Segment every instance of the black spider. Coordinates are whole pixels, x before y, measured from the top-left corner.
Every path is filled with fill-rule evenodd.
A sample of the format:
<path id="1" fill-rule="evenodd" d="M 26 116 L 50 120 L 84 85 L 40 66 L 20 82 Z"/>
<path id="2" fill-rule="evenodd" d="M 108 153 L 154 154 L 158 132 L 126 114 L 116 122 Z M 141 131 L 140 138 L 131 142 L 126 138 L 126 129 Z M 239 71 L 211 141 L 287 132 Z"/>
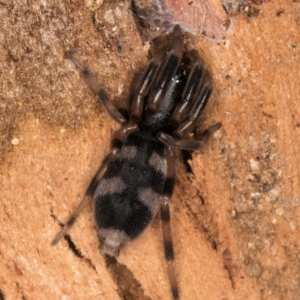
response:
<path id="1" fill-rule="evenodd" d="M 179 26 L 175 26 L 171 35 L 171 40 L 159 48 L 131 93 L 128 110 L 116 108 L 108 98 L 104 90 L 98 86 L 94 77 L 71 53 L 69 57 L 80 70 L 82 74 L 92 88 L 97 94 L 112 118 L 123 126 L 114 135 L 112 142 L 112 149 L 110 153 L 104 160 L 86 192 L 85 196 L 92 196 L 94 200 L 94 212 L 100 243 L 101 252 L 110 256 L 117 256 L 121 248 L 142 233 L 160 209 L 161 222 L 165 254 L 168 264 L 168 272 L 173 298 L 179 300 L 179 293 L 174 268 L 174 255 L 170 224 L 170 214 L 169 205 L 175 183 L 177 158 L 176 152 L 182 150 L 196 150 L 201 148 L 211 134 L 220 128 L 221 124 L 217 123 L 204 132 L 200 140 L 193 140 L 188 137 L 189 133 L 194 130 L 200 116 L 212 93 L 212 81 L 203 61 L 199 56 L 196 50 L 182 51 L 183 43 L 182 33 Z M 60 232 L 54 239 L 52 244 L 56 244 L 72 225 L 87 202 L 85 197 Z"/>

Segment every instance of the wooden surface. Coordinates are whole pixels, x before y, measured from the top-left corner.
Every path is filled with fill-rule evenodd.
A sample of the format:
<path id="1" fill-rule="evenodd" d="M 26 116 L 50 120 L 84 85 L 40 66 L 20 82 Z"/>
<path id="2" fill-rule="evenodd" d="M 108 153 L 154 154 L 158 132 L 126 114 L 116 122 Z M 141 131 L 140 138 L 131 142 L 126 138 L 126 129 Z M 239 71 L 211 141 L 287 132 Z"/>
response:
<path id="1" fill-rule="evenodd" d="M 50 1 L 44 6 L 37 1 L 26 6 L 19 0 L 12 4 L 0 3 L 0 83 L 0 110 L 1 160 L 0 175 L 0 299 L 91 299 L 134 299 L 170 299 L 169 285 L 166 276 L 159 222 L 157 218 L 140 238 L 124 249 L 119 258 L 119 264 L 105 261 L 98 251 L 98 241 L 93 221 L 92 204 L 85 209 L 71 231 L 69 240 L 63 240 L 55 247 L 50 245 L 51 240 L 79 202 L 90 180 L 104 156 L 108 153 L 111 133 L 118 127 L 97 104 L 97 100 L 69 61 L 64 58 L 64 52 L 73 49 L 81 59 L 96 75 L 114 99 L 126 96 L 133 73 L 147 63 L 148 45 L 143 46 L 130 13 L 122 3 L 105 1 L 99 9 L 96 17 L 79 1 L 72 3 Z M 300 112 L 299 97 L 300 1 L 269 1 L 257 6 L 258 16 L 249 18 L 243 12 L 232 19 L 233 23 L 224 43 L 214 43 L 199 37 L 196 47 L 211 67 L 215 84 L 215 92 L 200 125 L 201 131 L 218 121 L 224 125 L 200 152 L 195 153 L 189 162 L 193 173 L 186 171 L 184 164 L 180 163 L 177 184 L 172 203 L 172 223 L 176 260 L 176 266 L 182 299 L 298 299 L 300 287 L 300 172 Z"/>

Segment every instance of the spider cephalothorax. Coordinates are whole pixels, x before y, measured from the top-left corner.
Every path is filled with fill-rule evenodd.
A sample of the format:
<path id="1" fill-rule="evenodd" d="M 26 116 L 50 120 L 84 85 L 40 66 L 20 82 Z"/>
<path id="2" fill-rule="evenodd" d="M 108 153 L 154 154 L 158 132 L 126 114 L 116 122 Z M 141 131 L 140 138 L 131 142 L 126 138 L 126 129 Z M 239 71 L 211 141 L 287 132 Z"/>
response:
<path id="1" fill-rule="evenodd" d="M 183 40 L 180 26 L 174 26 L 170 41 L 160 47 L 137 82 L 131 93 L 127 111 L 115 107 L 109 100 L 104 90 L 98 86 L 92 74 L 84 67 L 70 53 L 69 57 L 81 71 L 86 80 L 95 91 L 113 119 L 123 125 L 114 135 L 112 141 L 112 150 L 103 162 L 86 192 L 86 196 L 92 196 L 94 200 L 94 212 L 100 243 L 100 250 L 106 255 L 117 256 L 121 248 L 141 234 L 159 210 L 160 212 L 165 254 L 168 265 L 168 274 L 174 299 L 180 299 L 173 265 L 174 255 L 171 233 L 169 204 L 173 191 L 176 175 L 177 151 L 184 150 L 198 150 L 213 132 L 221 127 L 219 122 L 204 132 L 199 140 L 190 139 L 188 134 L 193 131 L 202 112 L 212 92 L 212 81 L 203 61 L 199 56 L 196 50 L 183 51 Z M 84 199 L 61 231 L 53 241 L 55 245 L 73 223 L 85 204 Z"/>

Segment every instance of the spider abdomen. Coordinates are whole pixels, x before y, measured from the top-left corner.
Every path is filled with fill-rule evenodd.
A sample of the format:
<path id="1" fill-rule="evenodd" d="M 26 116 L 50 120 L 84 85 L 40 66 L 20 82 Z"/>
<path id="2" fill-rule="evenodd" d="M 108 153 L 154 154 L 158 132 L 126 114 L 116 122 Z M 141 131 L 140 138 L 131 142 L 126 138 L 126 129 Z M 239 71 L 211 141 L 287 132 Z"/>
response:
<path id="1" fill-rule="evenodd" d="M 143 232 L 144 230 L 154 217 L 160 206 L 160 202 L 166 179 L 166 161 L 164 151 L 164 145 L 156 138 L 149 135 L 141 134 L 141 132 L 134 132 L 127 136 L 118 154 L 109 164 L 106 171 L 99 183 L 94 194 L 95 202 L 95 218 L 101 243 L 100 248 L 104 253 L 113 256 L 118 255 L 120 248 Z"/>

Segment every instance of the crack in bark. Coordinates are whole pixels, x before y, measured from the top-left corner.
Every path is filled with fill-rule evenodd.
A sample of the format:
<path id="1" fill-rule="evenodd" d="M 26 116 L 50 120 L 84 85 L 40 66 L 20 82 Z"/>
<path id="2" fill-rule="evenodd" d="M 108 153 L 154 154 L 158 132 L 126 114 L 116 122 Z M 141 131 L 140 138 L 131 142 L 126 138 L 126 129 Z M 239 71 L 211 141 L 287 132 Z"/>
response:
<path id="1" fill-rule="evenodd" d="M 5 300 L 5 297 L 3 292 L 0 288 L 0 300 Z"/>

